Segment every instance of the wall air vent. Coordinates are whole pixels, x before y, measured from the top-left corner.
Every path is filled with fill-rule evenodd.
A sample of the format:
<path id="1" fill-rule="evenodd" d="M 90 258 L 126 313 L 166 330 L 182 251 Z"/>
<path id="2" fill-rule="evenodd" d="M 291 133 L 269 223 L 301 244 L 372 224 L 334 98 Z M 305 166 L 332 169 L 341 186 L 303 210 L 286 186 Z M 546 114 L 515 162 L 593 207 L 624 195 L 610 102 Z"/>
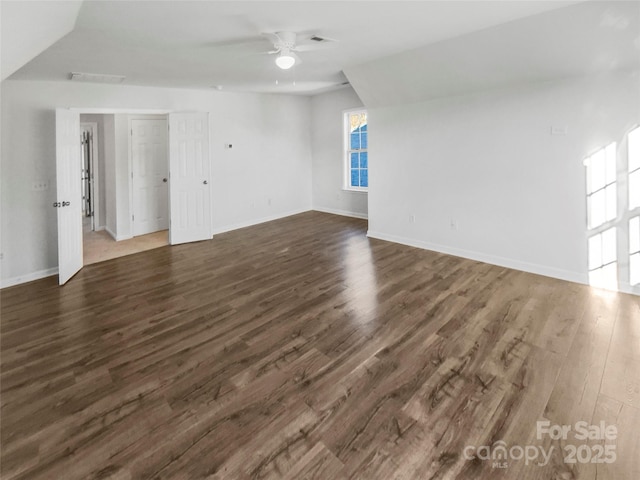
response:
<path id="1" fill-rule="evenodd" d="M 90 82 L 95 83 L 101 83 L 118 84 L 123 82 L 126 76 L 116 75 L 102 74 L 88 73 L 72 72 L 70 75 L 70 79 L 74 81 Z"/>

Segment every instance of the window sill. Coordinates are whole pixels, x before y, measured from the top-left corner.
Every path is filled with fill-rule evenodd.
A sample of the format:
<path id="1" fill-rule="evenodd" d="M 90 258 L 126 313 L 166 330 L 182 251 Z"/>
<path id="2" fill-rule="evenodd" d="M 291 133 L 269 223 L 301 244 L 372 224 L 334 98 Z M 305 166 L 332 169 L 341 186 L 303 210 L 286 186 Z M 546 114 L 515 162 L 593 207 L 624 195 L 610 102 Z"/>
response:
<path id="1" fill-rule="evenodd" d="M 342 190 L 346 192 L 363 193 L 368 193 L 368 189 L 361 189 L 349 188 L 343 187 Z"/>

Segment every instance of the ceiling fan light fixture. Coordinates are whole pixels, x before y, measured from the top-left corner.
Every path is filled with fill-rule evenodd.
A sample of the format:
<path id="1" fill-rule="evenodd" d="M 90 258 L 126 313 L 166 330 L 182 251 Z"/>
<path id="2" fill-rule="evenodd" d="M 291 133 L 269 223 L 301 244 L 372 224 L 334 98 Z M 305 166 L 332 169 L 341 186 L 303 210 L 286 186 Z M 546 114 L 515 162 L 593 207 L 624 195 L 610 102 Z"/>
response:
<path id="1" fill-rule="evenodd" d="M 279 55 L 276 58 L 275 62 L 278 67 L 284 70 L 290 69 L 296 62 L 295 57 L 293 57 L 288 49 L 283 49 Z"/>

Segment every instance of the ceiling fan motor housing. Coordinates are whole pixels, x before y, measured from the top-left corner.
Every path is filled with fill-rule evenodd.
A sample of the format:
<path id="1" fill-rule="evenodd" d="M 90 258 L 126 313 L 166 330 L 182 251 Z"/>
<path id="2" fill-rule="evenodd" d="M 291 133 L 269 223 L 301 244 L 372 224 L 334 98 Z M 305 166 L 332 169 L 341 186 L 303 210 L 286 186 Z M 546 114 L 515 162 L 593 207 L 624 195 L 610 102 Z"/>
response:
<path id="1" fill-rule="evenodd" d="M 279 40 L 274 46 L 279 49 L 294 49 L 296 42 L 296 33 L 292 32 L 277 32 L 276 34 Z"/>

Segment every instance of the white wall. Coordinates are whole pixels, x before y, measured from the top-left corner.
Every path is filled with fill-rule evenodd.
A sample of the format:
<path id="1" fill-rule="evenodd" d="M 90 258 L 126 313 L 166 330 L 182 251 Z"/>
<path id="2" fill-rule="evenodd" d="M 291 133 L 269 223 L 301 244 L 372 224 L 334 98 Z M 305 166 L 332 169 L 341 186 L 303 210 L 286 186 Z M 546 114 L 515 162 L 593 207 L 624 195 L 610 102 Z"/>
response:
<path id="1" fill-rule="evenodd" d="M 369 232 L 372 236 L 579 282 L 587 282 L 587 244 L 584 157 L 614 140 L 620 144 L 618 169 L 623 180 L 626 167 L 625 133 L 640 122 L 639 74 L 635 72 L 559 81 L 414 104 L 369 109 L 370 153 Z M 626 185 L 620 183 L 618 235 L 620 252 L 624 252 L 626 232 Z M 567 135 L 551 135 L 551 127 L 567 127 Z M 625 256 L 620 256 L 621 272 L 625 271 Z M 452 219 L 458 229 L 451 229 Z M 623 291 L 631 289 L 622 283 Z M 415 224 L 409 221 L 415 214 Z"/>
<path id="2" fill-rule="evenodd" d="M 310 99 L 305 97 L 273 95 L 239 94 L 193 90 L 83 84 L 67 82 L 36 82 L 5 80 L 1 84 L 2 126 L 2 250 L 3 255 L 1 277 L 6 284 L 49 273 L 57 266 L 57 221 L 52 204 L 55 200 L 55 120 L 54 111 L 56 107 L 166 110 L 171 111 L 210 111 L 213 225 L 214 231 L 221 231 L 311 209 L 311 159 L 309 129 Z M 107 197 L 111 188 L 122 190 L 122 171 L 105 169 Z M 116 227 L 118 236 L 126 234 L 125 227 L 109 216 L 110 203 L 107 199 L 107 227 Z M 113 123 L 105 120 L 105 134 L 113 128 L 114 133 L 122 129 L 123 121 L 117 114 Z M 42 179 L 49 180 L 50 188 L 45 191 L 32 191 L 31 184 Z M 122 148 L 117 144 L 114 152 L 105 152 L 106 157 L 122 158 Z M 233 149 L 225 150 L 224 143 L 233 143 Z"/>
<path id="3" fill-rule="evenodd" d="M 313 209 L 322 211 L 365 218 L 367 217 L 367 193 L 343 190 L 344 179 L 343 114 L 345 110 L 363 107 L 362 103 L 358 96 L 350 86 L 339 90 L 314 96 L 311 101 L 311 142 L 313 162 L 312 167 L 313 197 Z"/>
<path id="4" fill-rule="evenodd" d="M 129 152 L 129 120 L 127 114 L 115 114 L 114 117 L 114 159 L 115 181 L 115 210 L 116 216 L 115 223 L 116 228 L 114 232 L 116 235 L 116 240 L 122 240 L 132 238 L 131 224 L 130 187 Z"/>
<path id="5" fill-rule="evenodd" d="M 104 149 L 104 163 L 105 207 L 105 227 L 108 233 L 115 238 L 117 237 L 116 180 L 115 165 L 115 115 L 111 114 L 103 114 L 104 122 L 104 135 L 103 139 Z"/>

